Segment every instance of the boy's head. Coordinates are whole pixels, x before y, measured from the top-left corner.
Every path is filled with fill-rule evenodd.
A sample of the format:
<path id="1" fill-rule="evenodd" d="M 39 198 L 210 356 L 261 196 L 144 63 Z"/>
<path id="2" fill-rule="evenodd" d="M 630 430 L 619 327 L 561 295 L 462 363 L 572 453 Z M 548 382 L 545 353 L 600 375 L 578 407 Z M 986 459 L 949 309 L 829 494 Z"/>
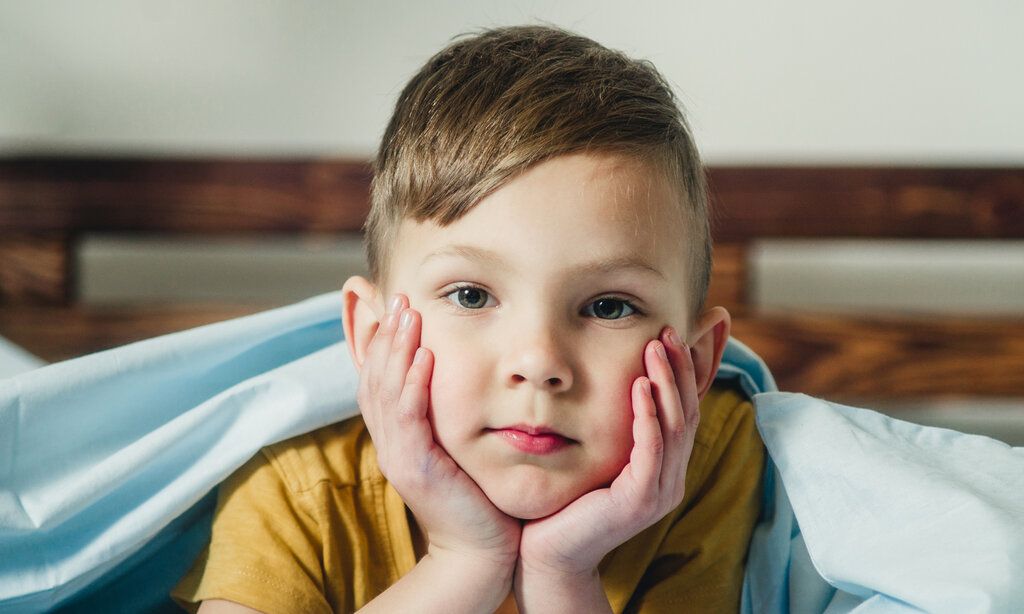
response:
<path id="1" fill-rule="evenodd" d="M 668 84 L 650 63 L 631 59 L 584 37 L 546 26 L 524 26 L 495 29 L 454 43 L 431 58 L 403 89 L 375 160 L 371 210 L 366 226 L 367 256 L 372 282 L 388 289 L 397 230 L 402 220 L 432 221 L 444 227 L 467 213 L 485 196 L 542 160 L 573 152 L 618 152 L 639 159 L 662 172 L 679 193 L 675 210 L 686 231 L 678 240 L 679 257 L 688 263 L 687 279 L 690 314 L 695 317 L 703 306 L 710 277 L 711 255 L 706 188 L 702 164 L 685 119 Z"/>
<path id="2" fill-rule="evenodd" d="M 366 240 L 372 280 L 350 277 L 343 290 L 346 340 L 360 369 L 388 295 L 399 291 L 422 316 L 421 345 L 434 353 L 429 412 L 436 439 L 502 511 L 522 519 L 547 516 L 586 492 L 610 483 L 626 463 L 632 446 L 630 385 L 645 372 L 641 350 L 668 324 L 691 346 L 699 393 L 709 388 L 728 337 L 729 317 L 723 308 L 702 309 L 711 265 L 704 174 L 697 153 L 670 89 L 649 64 L 632 60 L 584 38 L 544 26 L 495 29 L 455 43 L 432 58 L 402 92 L 378 154 Z M 538 427 L 557 431 L 571 443 L 546 453 L 524 451 L 510 443 L 508 433 Z"/>

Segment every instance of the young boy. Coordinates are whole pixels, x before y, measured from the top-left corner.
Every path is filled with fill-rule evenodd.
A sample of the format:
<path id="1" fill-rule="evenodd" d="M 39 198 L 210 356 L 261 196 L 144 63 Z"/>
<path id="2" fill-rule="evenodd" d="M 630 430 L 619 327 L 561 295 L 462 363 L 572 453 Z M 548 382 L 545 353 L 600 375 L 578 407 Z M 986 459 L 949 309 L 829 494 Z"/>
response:
<path id="1" fill-rule="evenodd" d="M 711 268 L 707 202 L 701 161 L 670 89 L 650 64 L 632 60 L 585 38 L 548 27 L 512 27 L 460 39 L 430 59 L 403 90 L 377 156 L 366 238 L 371 280 L 352 277 L 343 285 L 345 338 L 360 376 L 360 416 L 266 448 L 222 486 L 210 544 L 173 595 L 201 612 L 462 611 L 737 611 L 747 546 L 759 509 L 763 448 L 754 425 L 752 407 L 737 391 L 712 385 L 729 332 L 729 315 L 722 307 L 703 307 Z"/>

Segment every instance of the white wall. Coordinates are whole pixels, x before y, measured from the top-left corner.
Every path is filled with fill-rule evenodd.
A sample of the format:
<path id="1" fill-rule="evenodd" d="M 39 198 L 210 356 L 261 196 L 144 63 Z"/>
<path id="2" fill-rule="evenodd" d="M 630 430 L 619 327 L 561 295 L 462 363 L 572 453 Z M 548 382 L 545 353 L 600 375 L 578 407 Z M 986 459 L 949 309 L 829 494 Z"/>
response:
<path id="1" fill-rule="evenodd" d="M 701 146 L 710 163 L 797 163 L 1024 164 L 1024 3 L 1009 0 L 947 1 L 905 0 L 754 2 L 620 2 L 576 0 L 554 3 L 505 0 L 394 2 L 123 0 L 25 2 L 0 0 L 0 155 L 47 152 L 246 155 L 307 154 L 371 156 L 402 83 L 453 35 L 476 27 L 544 20 L 575 30 L 633 55 L 650 59 L 671 79 L 690 113 Z"/>

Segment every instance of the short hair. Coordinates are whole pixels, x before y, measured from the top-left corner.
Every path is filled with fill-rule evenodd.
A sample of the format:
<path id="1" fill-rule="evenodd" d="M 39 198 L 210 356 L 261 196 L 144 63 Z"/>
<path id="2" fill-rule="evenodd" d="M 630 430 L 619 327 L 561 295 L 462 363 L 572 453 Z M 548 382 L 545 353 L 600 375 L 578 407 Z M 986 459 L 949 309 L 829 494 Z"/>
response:
<path id="1" fill-rule="evenodd" d="M 691 233 L 687 247 L 691 263 L 689 285 L 691 318 L 702 310 L 710 278 L 711 251 L 706 180 L 703 167 L 683 112 L 667 82 L 649 61 L 632 59 L 578 34 L 551 26 L 529 25 L 490 29 L 461 35 L 427 61 L 402 90 L 374 161 L 370 212 L 363 229 L 371 281 L 379 285 L 389 279 L 392 246 L 401 221 L 408 218 L 421 222 L 431 220 L 443 227 L 461 218 L 485 197 L 532 166 L 558 155 L 581 152 L 623 153 L 658 164 L 679 189 L 681 218 Z"/>

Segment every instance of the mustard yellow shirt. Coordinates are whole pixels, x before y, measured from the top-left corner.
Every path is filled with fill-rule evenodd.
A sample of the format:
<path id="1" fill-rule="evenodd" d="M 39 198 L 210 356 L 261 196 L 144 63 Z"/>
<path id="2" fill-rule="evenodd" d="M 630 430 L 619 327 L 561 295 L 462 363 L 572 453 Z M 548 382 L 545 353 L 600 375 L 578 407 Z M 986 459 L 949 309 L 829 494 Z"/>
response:
<path id="1" fill-rule="evenodd" d="M 379 471 L 373 445 L 361 417 L 356 417 L 265 448 L 221 485 L 209 545 L 171 594 L 181 605 L 195 612 L 200 601 L 217 598 L 234 601 L 269 614 L 293 612 L 350 612 L 362 607 L 412 569 L 416 563 L 413 539 L 416 528 L 400 497 Z M 602 583 L 614 612 L 737 612 L 748 543 L 759 512 L 764 449 L 754 423 L 753 407 L 739 392 L 713 386 L 700 405 L 701 419 L 687 472 L 685 498 L 672 513 L 609 553 L 599 567 Z"/>

